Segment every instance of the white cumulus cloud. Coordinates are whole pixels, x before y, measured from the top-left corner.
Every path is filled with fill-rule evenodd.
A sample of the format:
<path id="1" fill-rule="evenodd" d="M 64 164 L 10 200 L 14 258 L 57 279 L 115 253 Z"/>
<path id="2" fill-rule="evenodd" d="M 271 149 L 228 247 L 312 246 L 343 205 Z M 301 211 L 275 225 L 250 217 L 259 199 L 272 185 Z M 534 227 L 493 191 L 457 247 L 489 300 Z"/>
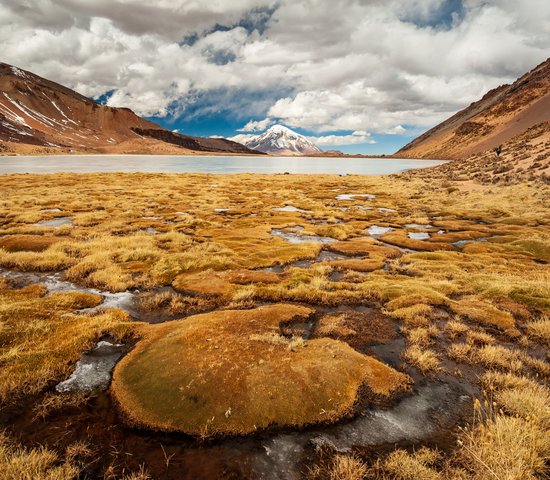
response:
<path id="1" fill-rule="evenodd" d="M 254 119 L 241 129 L 245 132 L 258 131 L 268 125 L 267 119 L 320 133 L 364 130 L 370 133 L 402 134 L 403 128 L 422 129 L 433 125 L 477 99 L 489 89 L 511 81 L 548 57 L 550 42 L 550 1 L 542 0 L 342 0 L 336 5 L 326 0 L 243 0 L 199 2 L 195 0 L 24 0 L 3 0 L 0 4 L 0 37 L 2 60 L 66 85 L 90 97 L 112 92 L 108 102 L 114 106 L 126 106 L 145 116 L 184 116 L 190 105 L 216 91 L 235 92 L 238 118 Z M 260 102 L 239 97 L 243 91 L 265 92 L 270 103 L 257 112 Z M 266 93 L 282 92 L 274 98 Z"/>

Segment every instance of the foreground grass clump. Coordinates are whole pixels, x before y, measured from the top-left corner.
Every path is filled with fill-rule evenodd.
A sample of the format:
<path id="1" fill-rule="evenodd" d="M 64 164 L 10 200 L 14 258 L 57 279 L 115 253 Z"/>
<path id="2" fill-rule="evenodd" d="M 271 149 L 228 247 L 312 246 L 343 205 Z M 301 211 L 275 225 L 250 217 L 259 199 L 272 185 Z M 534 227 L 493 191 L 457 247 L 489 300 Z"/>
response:
<path id="1" fill-rule="evenodd" d="M 87 466 L 93 460 L 94 452 L 85 443 L 79 442 L 68 446 L 66 450 L 62 455 L 50 449 L 42 447 L 28 449 L 18 445 L 4 433 L 0 431 L 0 480 L 75 480 L 81 477 Z M 117 477 L 121 480 L 151 480 L 151 478 L 142 467 L 138 472 Z"/>
<path id="2" fill-rule="evenodd" d="M 280 304 L 245 311 L 229 310 L 200 315 L 155 327 L 115 369 L 112 389 L 123 413 L 134 423 L 161 430 L 180 431 L 195 435 L 242 434 L 275 425 L 301 425 L 333 421 L 351 412 L 358 398 L 359 389 L 364 386 L 372 397 L 386 398 L 409 387 L 409 378 L 373 358 L 360 354 L 344 343 L 325 338 L 308 341 L 285 337 L 280 334 L 280 326 L 290 322 L 307 320 L 312 313 L 310 308 Z"/>
<path id="3" fill-rule="evenodd" d="M 550 316 L 545 316 L 539 319 L 528 323 L 527 328 L 528 334 L 538 341 L 550 346 Z"/>
<path id="4" fill-rule="evenodd" d="M 307 473 L 307 478 L 310 480 L 364 480 L 369 472 L 369 469 L 363 461 L 355 456 L 338 454 L 328 461 L 310 468 Z"/>
<path id="5" fill-rule="evenodd" d="M 51 480 L 72 480 L 78 477 L 80 469 L 77 463 L 77 459 L 72 456 L 72 458 L 60 459 L 59 455 L 52 451 L 44 448 L 30 449 L 25 449 L 18 446 L 6 437 L 4 433 L 0 433 L 0 478 L 4 480 L 32 480 L 36 479 Z"/>
<path id="6" fill-rule="evenodd" d="M 100 296 L 83 293 L 56 293 L 49 295 L 43 286 L 31 286 L 20 289 L 11 289 L 0 277 L 0 404 L 14 401 L 24 395 L 37 393 L 54 380 L 60 380 L 67 376 L 82 352 L 90 348 L 102 335 L 109 334 L 118 339 L 123 338 L 135 329 L 126 313 L 118 310 L 109 310 L 93 316 L 75 315 L 76 310 L 93 307 L 101 303 Z"/>
<path id="7" fill-rule="evenodd" d="M 461 437 L 462 445 L 457 453 L 463 465 L 469 470 L 470 478 L 481 480 L 491 478 L 517 480 L 545 478 L 548 473 L 548 460 L 550 456 L 550 437 L 549 430 L 539 423 L 536 419 L 517 416 L 509 416 L 499 412 L 487 402 L 485 408 L 478 403 L 477 408 L 478 415 L 472 428 L 464 431 Z"/>

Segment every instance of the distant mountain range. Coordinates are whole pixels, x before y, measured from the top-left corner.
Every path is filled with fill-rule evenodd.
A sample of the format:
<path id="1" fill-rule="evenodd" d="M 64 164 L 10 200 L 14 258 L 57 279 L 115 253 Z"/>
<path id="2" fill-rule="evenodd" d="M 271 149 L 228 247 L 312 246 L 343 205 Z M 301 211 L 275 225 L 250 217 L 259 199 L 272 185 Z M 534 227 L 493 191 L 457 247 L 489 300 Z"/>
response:
<path id="1" fill-rule="evenodd" d="M 172 154 L 213 153 L 228 154 L 259 154 L 241 144 L 222 138 L 204 138 L 187 136 L 172 132 L 138 116 L 128 108 L 116 108 L 102 105 L 70 89 L 29 72 L 0 62 L 0 153 L 44 154 L 69 152 L 90 153 L 149 153 Z"/>
<path id="2" fill-rule="evenodd" d="M 461 159 L 493 149 L 509 141 L 541 123 L 550 121 L 550 58 L 510 85 L 503 85 L 490 91 L 481 99 L 425 133 L 398 151 L 395 156 L 400 157 L 450 159 Z"/>
<path id="3" fill-rule="evenodd" d="M 282 125 L 274 125 L 265 132 L 261 134 L 257 135 L 244 134 L 233 137 L 230 139 L 240 143 L 253 150 L 273 155 L 299 155 L 318 154 L 323 152 L 316 145 L 305 137 Z"/>

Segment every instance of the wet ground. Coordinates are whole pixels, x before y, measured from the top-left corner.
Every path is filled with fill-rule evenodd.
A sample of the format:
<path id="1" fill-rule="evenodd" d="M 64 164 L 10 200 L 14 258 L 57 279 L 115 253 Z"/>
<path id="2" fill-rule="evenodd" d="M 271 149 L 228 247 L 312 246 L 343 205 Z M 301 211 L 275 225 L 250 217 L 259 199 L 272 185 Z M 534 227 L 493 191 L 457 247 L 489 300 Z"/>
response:
<path id="1" fill-rule="evenodd" d="M 447 432 L 449 449 L 452 445 L 454 427 L 469 416 L 475 389 L 467 381 L 448 376 L 427 380 L 409 369 L 416 382 L 413 390 L 392 404 L 378 407 L 368 401 L 358 409 L 354 417 L 332 426 L 318 426 L 300 431 L 284 431 L 264 432 L 251 437 L 204 441 L 197 440 L 181 435 L 158 434 L 129 428 L 121 421 L 107 391 L 112 369 L 129 347 L 103 339 L 89 352 L 83 354 L 70 377 L 52 388 L 56 395 L 70 395 L 78 391 L 89 394 L 87 401 L 75 406 L 67 401 L 68 406 L 52 412 L 44 418 L 37 418 L 32 411 L 40 399 L 32 399 L 30 404 L 2 413 L 2 423 L 9 426 L 15 436 L 28 445 L 41 444 L 60 449 L 78 440 L 86 441 L 97 449 L 97 460 L 89 466 L 88 473 L 92 477 L 112 464 L 121 471 L 138 469 L 140 462 L 145 462 L 154 478 L 161 479 L 222 478 L 299 479 L 305 466 L 305 459 L 313 459 L 318 448 L 341 452 L 399 443 L 403 445 L 429 442 L 432 436 Z M 397 326 L 373 308 L 342 306 L 330 309 L 321 309 L 314 319 L 306 324 L 283 326 L 283 333 L 291 335 L 299 334 L 307 339 L 316 336 L 316 326 L 323 315 L 347 314 L 357 331 L 353 338 L 343 339 L 359 350 L 376 357 L 394 367 L 404 366 L 401 357 L 406 342 L 397 332 Z M 81 287 L 61 279 L 61 274 L 39 274 L 4 271 L 0 273 L 19 286 L 42 282 L 51 291 L 75 291 L 97 293 L 104 296 L 102 307 L 110 306 L 124 309 L 137 316 L 133 292 L 114 294 Z M 338 258 L 338 254 L 324 252 L 319 257 L 323 260 Z"/>
<path id="2" fill-rule="evenodd" d="M 75 441 L 85 441 L 94 446 L 96 460 L 86 472 L 92 477 L 99 475 L 110 465 L 116 465 L 115 471 L 135 470 L 144 462 L 155 479 L 237 478 L 248 479 L 299 479 L 306 466 L 306 459 L 312 459 L 319 448 L 337 452 L 347 452 L 353 449 L 371 449 L 382 448 L 389 443 L 405 445 L 428 444 L 437 437 L 438 448 L 445 448 L 440 439 L 443 432 L 449 449 L 453 446 L 455 427 L 466 420 L 471 413 L 472 396 L 476 393 L 468 383 L 452 377 L 417 384 L 414 390 L 391 406 L 375 408 L 368 405 L 361 408 L 353 418 L 336 425 L 293 431 L 265 432 L 251 437 L 206 441 L 195 440 L 182 435 L 157 434 L 129 428 L 122 423 L 107 392 L 95 392 L 81 405 L 65 407 L 44 418 L 36 418 L 32 413 L 32 405 L 2 415 L 4 424 L 8 424 L 14 435 L 26 445 L 44 444 L 61 450 Z"/>
<path id="3" fill-rule="evenodd" d="M 313 320 L 302 325 L 289 325 L 282 328 L 285 335 L 299 335 L 306 339 L 315 337 L 323 315 L 347 313 L 356 333 L 348 338 L 339 338 L 363 353 L 371 355 L 393 367 L 406 370 L 415 380 L 413 389 L 390 404 L 378 406 L 367 400 L 358 407 L 354 416 L 335 425 L 306 428 L 300 431 L 274 430 L 243 438 L 199 440 L 182 435 L 171 435 L 130 428 L 120 419 L 108 393 L 111 372 L 118 361 L 131 347 L 115 344 L 109 339 L 102 339 L 93 350 L 84 353 L 69 378 L 52 387 L 48 395 L 66 395 L 68 400 L 76 392 L 87 393 L 87 400 L 74 406 L 71 401 L 44 417 L 37 417 L 33 412 L 42 399 L 36 398 L 0 414 L 1 422 L 25 445 L 43 445 L 61 450 L 75 441 L 85 441 L 94 447 L 94 459 L 85 473 L 91 478 L 101 475 L 111 465 L 116 472 L 135 471 L 144 462 L 154 479 L 234 478 L 239 479 L 298 479 L 320 449 L 336 452 L 385 450 L 388 444 L 406 446 L 437 444 L 438 448 L 452 449 L 457 426 L 464 423 L 470 416 L 473 397 L 479 395 L 473 381 L 446 375 L 425 377 L 403 363 L 401 356 L 405 348 L 405 339 L 398 332 L 397 324 L 383 316 L 377 308 L 343 306 L 330 309 L 320 309 Z M 99 308 L 122 308 L 134 318 L 156 323 L 171 319 L 167 314 L 141 311 L 137 299 L 138 291 L 112 293 L 79 286 L 64 280 L 61 273 L 31 273 L 0 270 L 0 274 L 17 286 L 44 284 L 50 293 L 77 291 L 97 294 L 103 297 L 102 305 L 82 313 L 92 313 Z M 274 230 L 270 233 L 291 242 L 314 241 L 328 244 L 336 239 L 305 235 L 298 226 L 291 231 Z M 322 250 L 316 259 L 296 262 L 285 267 L 309 268 L 312 263 L 339 260 L 352 257 Z M 367 233 L 376 238 L 392 228 L 372 225 Z M 408 228 L 424 229 L 428 225 L 412 225 Z M 271 271 L 284 271 L 283 267 L 274 266 Z"/>

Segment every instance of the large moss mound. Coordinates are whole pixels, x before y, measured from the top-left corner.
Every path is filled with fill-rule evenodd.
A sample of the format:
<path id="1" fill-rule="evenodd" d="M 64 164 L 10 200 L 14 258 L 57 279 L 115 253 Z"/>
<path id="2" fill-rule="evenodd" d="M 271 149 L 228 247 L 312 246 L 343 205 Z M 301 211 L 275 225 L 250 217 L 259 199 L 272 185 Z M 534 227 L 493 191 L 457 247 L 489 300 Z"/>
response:
<path id="1" fill-rule="evenodd" d="M 387 397 L 409 385 L 409 378 L 378 361 L 355 351 L 345 343 L 326 338 L 312 340 L 290 339 L 280 335 L 280 324 L 296 321 L 306 321 L 314 311 L 306 307 L 280 304 L 249 310 L 234 310 L 218 311 L 152 327 L 149 333 L 117 367 L 113 378 L 112 391 L 124 414 L 134 423 L 154 429 L 184 432 L 195 435 L 228 434 L 244 434 L 273 425 L 301 425 L 335 420 L 350 412 L 357 399 L 359 388 L 364 385 L 375 396 Z"/>

